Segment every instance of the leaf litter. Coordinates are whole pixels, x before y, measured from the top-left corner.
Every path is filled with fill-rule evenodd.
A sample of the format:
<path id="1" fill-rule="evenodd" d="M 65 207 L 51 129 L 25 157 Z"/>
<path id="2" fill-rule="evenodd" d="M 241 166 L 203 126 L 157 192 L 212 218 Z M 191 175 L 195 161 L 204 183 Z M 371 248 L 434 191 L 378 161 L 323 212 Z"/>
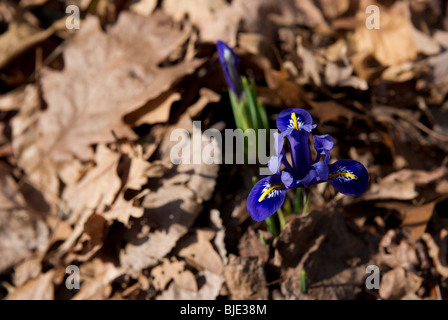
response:
<path id="1" fill-rule="evenodd" d="M 83 0 L 80 10 L 85 14 L 79 30 L 65 30 L 64 3 L 50 0 L 0 4 L 0 169 L 0 273 L 2 277 L 0 298 L 11 299 L 446 299 L 448 295 L 448 187 L 446 72 L 447 18 L 440 2 L 332 1 L 220 1 L 191 0 L 181 6 L 175 1 L 123 1 L 123 5 Z M 365 164 L 371 176 L 367 193 L 357 198 L 340 197 L 331 186 L 320 185 L 313 191 L 310 214 L 290 213 L 286 226 L 275 239 L 262 224 L 251 221 L 245 203 L 256 169 L 253 165 L 173 164 L 170 159 L 172 130 L 184 128 L 192 136 L 210 128 L 233 129 L 234 124 L 214 46 L 218 39 L 227 42 L 240 56 L 242 69 L 257 85 L 258 93 L 272 120 L 283 109 L 291 107 L 307 108 L 319 124 L 319 134 L 330 133 L 338 142 L 331 159 L 354 158 Z M 367 3 L 378 5 L 381 12 L 381 30 L 368 30 L 365 25 Z M 80 268 L 81 289 L 68 290 L 65 285 L 67 265 L 74 265 Z M 381 271 L 380 290 L 365 288 L 368 265 L 377 265 Z M 61 9 L 61 16 L 48 18 L 49 4 Z M 306 292 L 302 292 L 302 270 L 306 270 Z M 202 128 L 194 127 L 193 121 L 201 121 Z M 202 148 L 210 142 L 203 137 Z"/>

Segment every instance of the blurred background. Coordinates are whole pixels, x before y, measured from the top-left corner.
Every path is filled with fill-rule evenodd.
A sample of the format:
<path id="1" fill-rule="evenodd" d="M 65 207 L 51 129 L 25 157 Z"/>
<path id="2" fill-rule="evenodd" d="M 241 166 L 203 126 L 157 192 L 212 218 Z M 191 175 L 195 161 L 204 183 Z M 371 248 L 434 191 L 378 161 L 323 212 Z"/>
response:
<path id="1" fill-rule="evenodd" d="M 0 299 L 426 299 L 448 298 L 448 156 L 448 5 L 442 0 L 377 1 L 331 0 L 71 0 L 1 0 L 0 5 Z M 172 165 L 170 134 L 180 127 L 194 133 L 193 121 L 201 121 L 201 129 L 236 129 L 224 75 L 215 49 L 218 39 L 228 44 L 240 59 L 240 72 L 256 84 L 259 100 L 264 104 L 272 129 L 278 112 L 291 107 L 308 109 L 317 125 L 314 134 L 331 134 L 337 143 L 331 153 L 332 160 L 355 159 L 366 166 L 370 179 L 366 192 L 358 197 L 343 197 L 329 183 L 310 187 L 310 213 L 304 214 L 293 209 L 297 200 L 293 191 L 287 193 L 286 225 L 273 234 L 264 223 L 251 220 L 245 203 L 260 164 Z M 367 289 L 368 265 L 377 265 L 381 278 L 379 288 Z M 379 10 L 365 11 L 370 4 Z"/>

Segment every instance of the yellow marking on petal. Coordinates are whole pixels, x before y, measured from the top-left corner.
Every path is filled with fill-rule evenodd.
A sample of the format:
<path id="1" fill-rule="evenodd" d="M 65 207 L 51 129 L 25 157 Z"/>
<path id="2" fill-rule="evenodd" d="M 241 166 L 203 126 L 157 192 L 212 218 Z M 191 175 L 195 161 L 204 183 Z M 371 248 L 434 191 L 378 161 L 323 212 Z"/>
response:
<path id="1" fill-rule="evenodd" d="M 293 120 L 294 126 L 297 130 L 301 129 L 299 128 L 296 114 L 293 112 L 291 115 Z"/>
<path id="2" fill-rule="evenodd" d="M 343 176 L 356 180 L 359 178 L 357 176 L 351 173 L 345 172 L 338 172 L 336 173 L 328 176 L 329 180 L 336 178 L 339 176 Z"/>
<path id="3" fill-rule="evenodd" d="M 276 189 L 278 189 L 284 187 L 284 185 L 276 185 L 271 187 L 263 193 L 258 200 L 258 202 L 262 202 L 270 193 L 271 192 Z"/>

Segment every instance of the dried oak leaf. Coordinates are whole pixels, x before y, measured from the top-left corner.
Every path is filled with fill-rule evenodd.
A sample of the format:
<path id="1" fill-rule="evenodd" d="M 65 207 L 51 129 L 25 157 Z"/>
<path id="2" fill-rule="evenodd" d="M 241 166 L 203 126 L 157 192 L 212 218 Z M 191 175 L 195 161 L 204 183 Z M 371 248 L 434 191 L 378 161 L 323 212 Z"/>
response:
<path id="1" fill-rule="evenodd" d="M 200 212 L 202 208 L 202 202 L 210 199 L 214 190 L 219 166 L 215 164 L 190 164 L 182 163 L 165 171 L 164 175 L 150 189 L 150 193 L 145 196 L 142 205 L 145 209 L 144 215 L 140 218 L 130 220 L 131 228 L 125 231 L 124 239 L 127 243 L 120 253 L 121 265 L 134 271 L 140 270 L 156 264 L 174 248 L 178 240 L 186 234 Z M 202 137 L 200 129 L 195 127 L 188 115 L 184 115 L 178 123 L 168 128 L 160 147 L 160 161 L 168 167 L 172 166 L 170 157 L 171 149 L 177 142 L 170 139 L 171 132 L 176 129 L 185 129 L 190 137 Z M 202 146 L 209 143 L 203 136 Z"/>
<path id="2" fill-rule="evenodd" d="M 237 300 L 264 300 L 268 298 L 269 290 L 268 292 L 267 284 L 262 262 L 255 258 L 245 258 L 236 256 L 232 254 L 229 257 L 229 262 L 225 269 L 225 277 L 226 285 L 230 293 L 230 299 Z"/>
<path id="3" fill-rule="evenodd" d="M 64 52 L 65 67 L 63 71 L 44 69 L 42 73 L 42 82 L 43 96 L 49 107 L 39 118 L 40 133 L 39 145 L 49 157 L 55 160 L 70 159 L 73 155 L 82 160 L 89 160 L 94 156 L 90 144 L 110 142 L 114 140 L 111 129 L 120 137 L 134 138 L 135 134 L 121 120 L 126 114 L 136 110 L 169 89 L 177 81 L 184 76 L 195 71 L 202 61 L 194 60 L 181 62 L 173 66 L 159 67 L 158 65 L 167 59 L 170 54 L 189 38 L 190 28 L 179 29 L 173 25 L 169 18 L 158 11 L 148 18 L 128 12 L 122 12 L 116 24 L 112 26 L 104 34 L 96 17 L 87 17 L 82 28 L 68 45 Z"/>

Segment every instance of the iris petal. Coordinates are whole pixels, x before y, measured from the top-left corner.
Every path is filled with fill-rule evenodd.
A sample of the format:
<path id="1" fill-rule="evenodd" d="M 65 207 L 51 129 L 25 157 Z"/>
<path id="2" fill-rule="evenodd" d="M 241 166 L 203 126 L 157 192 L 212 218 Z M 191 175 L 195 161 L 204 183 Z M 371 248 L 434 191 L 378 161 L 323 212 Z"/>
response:
<path id="1" fill-rule="evenodd" d="M 362 194 L 365 190 L 368 184 L 369 179 L 367 170 L 360 162 L 353 160 L 347 160 L 343 159 L 345 160 L 340 160 L 330 165 L 329 166 L 329 172 L 328 181 L 341 193 L 345 195 L 352 196 L 357 196 Z"/>
<path id="2" fill-rule="evenodd" d="M 292 165 L 294 171 L 299 179 L 301 179 L 305 177 L 310 169 L 312 164 L 311 159 L 311 155 L 309 143 L 309 137 L 310 133 L 302 130 L 298 131 L 296 130 L 292 130 L 290 135 L 287 136 L 290 144 Z"/>
<path id="3" fill-rule="evenodd" d="M 329 168 L 326 162 L 325 161 L 321 161 L 314 164 L 313 163 L 313 168 L 316 172 L 317 173 L 317 177 L 319 177 L 319 180 L 323 181 L 327 181 L 328 179 L 329 172 Z"/>
<path id="4" fill-rule="evenodd" d="M 221 64 L 227 84 L 232 91 L 238 96 L 236 97 L 241 97 L 243 91 L 241 79 L 239 71 L 239 58 L 235 54 L 231 48 L 227 46 L 224 42 L 217 40 L 217 49 L 219 60 Z"/>
<path id="5" fill-rule="evenodd" d="M 264 220 L 276 212 L 282 205 L 285 199 L 286 189 L 281 180 L 280 175 L 274 175 L 262 179 L 254 186 L 249 195 L 247 201 L 247 209 L 252 218 L 256 221 L 262 221 Z"/>
<path id="6" fill-rule="evenodd" d="M 296 108 L 291 109 L 283 110 L 278 116 L 276 121 L 277 127 L 281 132 L 285 131 L 288 129 L 295 129 L 300 130 L 302 129 L 309 132 L 317 126 L 312 124 L 313 119 L 307 110 Z"/>
<path id="7" fill-rule="evenodd" d="M 320 159 L 321 155 L 325 155 L 325 163 L 329 164 L 328 163 L 330 159 L 329 151 L 333 150 L 334 144 L 334 140 L 330 135 L 326 134 L 327 135 L 315 135 L 313 136 L 314 140 L 314 147 L 317 152 L 317 155 L 316 162 Z"/>

